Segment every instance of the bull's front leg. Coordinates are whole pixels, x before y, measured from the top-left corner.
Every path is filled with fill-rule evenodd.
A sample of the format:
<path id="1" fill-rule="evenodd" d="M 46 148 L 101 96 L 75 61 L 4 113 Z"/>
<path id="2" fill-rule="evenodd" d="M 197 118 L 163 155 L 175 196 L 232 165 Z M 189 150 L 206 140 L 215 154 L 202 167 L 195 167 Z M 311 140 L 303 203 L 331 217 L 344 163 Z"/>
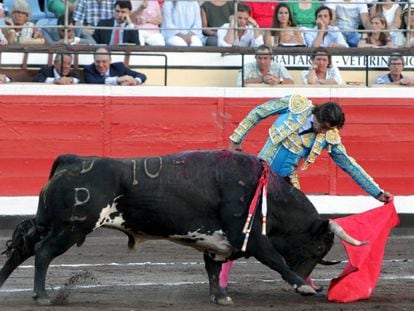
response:
<path id="1" fill-rule="evenodd" d="M 38 303 L 44 305 L 48 305 L 52 303 L 46 291 L 45 286 L 47 270 L 52 260 L 66 251 L 76 243 L 76 236 L 73 231 L 67 229 L 63 231 L 51 231 L 46 238 L 36 245 L 35 252 L 35 267 L 34 288 L 33 299 L 37 300 Z"/>
<path id="2" fill-rule="evenodd" d="M 275 271 L 279 272 L 283 279 L 287 282 L 299 293 L 303 295 L 312 295 L 316 294 L 315 290 L 307 284 L 305 280 L 296 273 L 290 269 L 285 260 L 272 246 L 268 239 L 264 235 L 259 234 L 250 238 L 251 247 L 248 246 L 248 252 L 252 255 L 259 261 Z"/>
<path id="3" fill-rule="evenodd" d="M 216 261 L 212 258 L 213 255 L 205 251 L 204 256 L 205 267 L 208 274 L 209 280 L 209 293 L 211 301 L 221 305 L 232 305 L 233 303 L 232 299 L 229 297 L 226 289 L 220 288 L 219 283 L 219 276 L 221 270 L 222 262 Z"/>

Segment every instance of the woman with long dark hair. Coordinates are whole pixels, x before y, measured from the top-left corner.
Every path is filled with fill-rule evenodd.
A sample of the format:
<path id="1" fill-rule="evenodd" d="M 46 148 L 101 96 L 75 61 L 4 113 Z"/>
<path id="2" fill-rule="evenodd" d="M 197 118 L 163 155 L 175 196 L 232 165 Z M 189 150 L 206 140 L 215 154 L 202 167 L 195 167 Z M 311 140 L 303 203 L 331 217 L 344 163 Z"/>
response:
<path id="1" fill-rule="evenodd" d="M 292 15 L 288 5 L 286 3 L 282 3 L 278 5 L 273 17 L 272 28 L 276 29 L 266 31 L 264 40 L 266 45 L 270 46 L 297 45 L 305 45 L 304 39 L 302 34 L 296 26 L 293 21 Z"/>

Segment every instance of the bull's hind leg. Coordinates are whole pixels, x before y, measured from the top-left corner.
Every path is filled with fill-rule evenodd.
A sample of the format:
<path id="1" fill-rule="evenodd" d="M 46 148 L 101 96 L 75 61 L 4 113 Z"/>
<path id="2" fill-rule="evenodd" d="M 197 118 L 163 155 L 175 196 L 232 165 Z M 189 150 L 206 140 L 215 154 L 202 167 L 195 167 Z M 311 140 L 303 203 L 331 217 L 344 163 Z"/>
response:
<path id="1" fill-rule="evenodd" d="M 37 245 L 35 251 L 35 267 L 34 288 L 33 299 L 37 300 L 41 304 L 50 304 L 50 300 L 45 289 L 45 284 L 47 271 L 51 261 L 58 256 L 62 254 L 75 244 L 79 237 L 72 230 L 66 229 L 62 231 L 58 231 L 54 230 L 49 233 L 48 236 Z"/>
<path id="2" fill-rule="evenodd" d="M 34 251 L 35 245 L 41 238 L 41 234 L 36 228 L 34 219 L 26 219 L 17 225 L 13 235 L 12 239 L 7 242 L 7 249 L 2 253 L 6 253 L 8 258 L 6 262 L 3 266 L 0 271 L 0 289 L 4 283 L 15 269 L 28 258 L 34 255 Z"/>
<path id="3" fill-rule="evenodd" d="M 212 259 L 211 254 L 205 252 L 204 255 L 205 267 L 208 274 L 209 280 L 209 292 L 211 300 L 216 303 L 222 305 L 233 305 L 232 299 L 228 296 L 227 291 L 219 286 L 219 276 L 221 269 L 222 262 L 219 262 Z"/>
<path id="4" fill-rule="evenodd" d="M 270 242 L 267 237 L 262 235 L 260 233 L 250 237 L 248 244 L 247 251 L 259 261 L 275 271 L 279 272 L 283 279 L 287 282 L 298 292 L 303 295 L 311 295 L 316 294 L 315 290 L 310 286 L 306 284 L 305 280 L 296 273 L 289 268 L 284 259 L 277 250 L 273 248 Z"/>

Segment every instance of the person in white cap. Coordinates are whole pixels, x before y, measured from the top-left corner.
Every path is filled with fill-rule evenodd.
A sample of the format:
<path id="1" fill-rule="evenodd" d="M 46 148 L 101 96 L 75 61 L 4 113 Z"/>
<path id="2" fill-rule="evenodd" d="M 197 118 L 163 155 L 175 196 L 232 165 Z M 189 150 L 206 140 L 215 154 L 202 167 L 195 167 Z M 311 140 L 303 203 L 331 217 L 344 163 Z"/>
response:
<path id="1" fill-rule="evenodd" d="M 44 41 L 41 33 L 35 28 L 33 23 L 28 21 L 31 14 L 29 4 L 24 0 L 15 0 L 14 4 L 11 10 L 11 18 L 7 18 L 4 23 L 8 26 L 18 26 L 15 28 L 3 28 L 3 31 L 9 44 L 21 44 L 19 43 L 30 44 L 36 43 L 40 44 L 45 42 Z"/>

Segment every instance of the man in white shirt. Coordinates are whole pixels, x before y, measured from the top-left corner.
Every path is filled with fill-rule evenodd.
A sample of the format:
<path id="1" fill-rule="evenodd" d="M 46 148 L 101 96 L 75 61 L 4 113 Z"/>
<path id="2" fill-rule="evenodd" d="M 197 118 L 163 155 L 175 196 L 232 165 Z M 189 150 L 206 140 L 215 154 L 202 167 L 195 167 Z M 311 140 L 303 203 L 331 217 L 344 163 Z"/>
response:
<path id="1" fill-rule="evenodd" d="M 233 15 L 229 17 L 229 23 L 224 24 L 218 31 L 217 35 L 218 39 L 218 46 L 221 47 L 240 46 L 241 47 L 258 47 L 264 43 L 262 34 L 257 22 L 253 19 L 250 15 L 251 10 L 249 6 L 243 3 L 238 3 L 238 9 L 236 17 Z M 234 28 L 237 23 L 237 29 Z"/>

